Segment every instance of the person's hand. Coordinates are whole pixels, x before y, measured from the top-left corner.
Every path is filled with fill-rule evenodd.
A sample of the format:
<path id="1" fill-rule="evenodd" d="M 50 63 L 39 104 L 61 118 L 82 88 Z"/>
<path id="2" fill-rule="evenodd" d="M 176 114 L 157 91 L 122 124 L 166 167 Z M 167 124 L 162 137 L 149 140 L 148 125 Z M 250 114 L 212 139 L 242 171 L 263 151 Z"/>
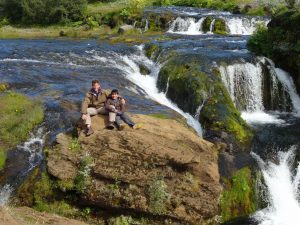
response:
<path id="1" fill-rule="evenodd" d="M 126 102 L 124 98 L 121 99 L 121 104 L 125 104 Z"/>
<path id="2" fill-rule="evenodd" d="M 86 120 L 87 119 L 87 115 L 85 114 L 83 114 L 81 118 L 83 119 L 81 120 Z"/>

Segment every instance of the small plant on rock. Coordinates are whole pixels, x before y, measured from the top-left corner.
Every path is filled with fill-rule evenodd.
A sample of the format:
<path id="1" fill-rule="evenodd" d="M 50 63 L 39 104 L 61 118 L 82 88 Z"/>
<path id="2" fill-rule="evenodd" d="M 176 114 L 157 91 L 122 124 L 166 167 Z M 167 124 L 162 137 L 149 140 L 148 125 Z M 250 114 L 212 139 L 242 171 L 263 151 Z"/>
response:
<path id="1" fill-rule="evenodd" d="M 150 210 L 154 213 L 159 215 L 163 214 L 166 210 L 166 204 L 169 198 L 169 193 L 167 193 L 167 186 L 163 178 L 156 178 L 152 183 L 149 188 L 148 192 L 149 196 L 149 204 Z"/>

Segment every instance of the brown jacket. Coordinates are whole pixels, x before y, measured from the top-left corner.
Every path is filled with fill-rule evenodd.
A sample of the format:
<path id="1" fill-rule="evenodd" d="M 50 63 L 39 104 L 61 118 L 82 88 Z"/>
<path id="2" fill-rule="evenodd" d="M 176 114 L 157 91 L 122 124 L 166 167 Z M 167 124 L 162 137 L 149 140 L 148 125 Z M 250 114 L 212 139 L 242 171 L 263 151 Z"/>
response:
<path id="1" fill-rule="evenodd" d="M 123 98 L 119 96 L 118 97 L 116 100 L 112 99 L 111 96 L 109 96 L 106 101 L 105 106 L 106 110 L 111 111 L 111 106 L 114 106 L 116 110 L 118 110 L 120 112 L 124 112 L 125 110 L 125 106 L 121 101 Z"/>
<path id="2" fill-rule="evenodd" d="M 105 103 L 107 99 L 110 94 L 110 90 L 101 90 L 101 91 L 98 95 L 96 94 L 91 90 L 87 93 L 86 93 L 85 97 L 82 103 L 81 109 L 81 113 L 84 114 L 88 113 L 87 112 L 87 108 L 91 107 L 95 108 L 99 109 L 97 108 L 105 107 Z"/>

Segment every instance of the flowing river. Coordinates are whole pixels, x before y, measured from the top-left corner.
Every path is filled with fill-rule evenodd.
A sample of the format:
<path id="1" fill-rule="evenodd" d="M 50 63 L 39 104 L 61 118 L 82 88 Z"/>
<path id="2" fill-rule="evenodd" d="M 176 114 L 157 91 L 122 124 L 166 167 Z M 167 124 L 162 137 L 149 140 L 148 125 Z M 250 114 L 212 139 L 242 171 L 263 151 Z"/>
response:
<path id="1" fill-rule="evenodd" d="M 246 43 L 258 23 L 267 24 L 270 18 L 262 17 L 251 17 L 210 10 L 179 7 L 150 8 L 147 12 L 170 12 L 176 15 L 165 34 L 171 39 L 158 41 L 153 40 L 162 50 L 159 56 L 149 60 L 145 55 L 143 45 L 131 46 L 124 44 L 110 44 L 106 41 L 88 40 L 0 40 L 0 82 L 9 83 L 14 90 L 42 100 L 45 108 L 46 116 L 44 123 L 33 132 L 30 139 L 9 153 L 6 167 L 0 174 L 0 205 L 5 204 L 14 190 L 32 169 L 43 161 L 42 147 L 46 144 L 51 144 L 59 132 L 71 130 L 80 115 L 79 110 L 82 99 L 92 79 L 100 79 L 103 88 L 117 88 L 127 100 L 130 112 L 146 114 L 159 113 L 167 114 L 173 117 L 182 115 L 201 137 L 206 135 L 198 121 L 201 105 L 195 116 L 185 112 L 167 98 L 165 92 L 159 92 L 156 83 L 158 73 L 166 60 L 165 53 L 175 51 L 183 57 L 194 56 L 203 61 L 202 68 L 219 68 L 223 82 L 236 106 L 241 112 L 244 119 L 252 126 L 256 133 L 251 154 L 258 164 L 265 181 L 260 186 L 260 192 L 267 206 L 244 221 L 230 224 L 292 225 L 299 224 L 300 216 L 299 189 L 300 169 L 298 165 L 300 140 L 300 99 L 290 75 L 274 65 L 272 61 L 263 57 L 256 57 L 246 49 Z M 223 36 L 214 34 L 214 23 L 217 18 L 224 19 L 229 35 Z M 203 22 L 208 16 L 212 18 L 209 31 L 203 32 Z M 147 68 L 149 75 L 142 75 L 141 67 Z M 264 89 L 269 91 L 266 99 Z M 266 80 L 265 70 L 269 75 Z"/>

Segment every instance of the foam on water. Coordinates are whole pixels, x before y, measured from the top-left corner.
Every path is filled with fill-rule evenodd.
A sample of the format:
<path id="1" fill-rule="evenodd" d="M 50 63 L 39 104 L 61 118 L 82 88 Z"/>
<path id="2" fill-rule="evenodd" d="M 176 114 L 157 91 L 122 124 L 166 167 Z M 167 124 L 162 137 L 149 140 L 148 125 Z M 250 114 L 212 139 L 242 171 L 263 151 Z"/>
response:
<path id="1" fill-rule="evenodd" d="M 271 161 L 264 162 L 256 153 L 251 153 L 252 155 L 257 161 L 262 172 L 264 181 L 263 192 L 265 196 L 261 196 L 267 201 L 268 205 L 266 208 L 259 211 L 254 214 L 253 218 L 261 225 L 299 225 L 300 217 L 299 189 L 300 171 L 300 164 L 295 170 L 293 167 L 295 156 L 296 146 L 290 148 L 288 152 L 278 152 L 278 163 L 270 162 Z"/>
<path id="2" fill-rule="evenodd" d="M 280 119 L 279 119 L 277 115 L 272 115 L 267 113 L 263 111 L 256 111 L 254 112 L 243 112 L 242 111 L 241 116 L 247 123 L 254 124 L 284 124 L 285 122 L 284 120 Z"/>

